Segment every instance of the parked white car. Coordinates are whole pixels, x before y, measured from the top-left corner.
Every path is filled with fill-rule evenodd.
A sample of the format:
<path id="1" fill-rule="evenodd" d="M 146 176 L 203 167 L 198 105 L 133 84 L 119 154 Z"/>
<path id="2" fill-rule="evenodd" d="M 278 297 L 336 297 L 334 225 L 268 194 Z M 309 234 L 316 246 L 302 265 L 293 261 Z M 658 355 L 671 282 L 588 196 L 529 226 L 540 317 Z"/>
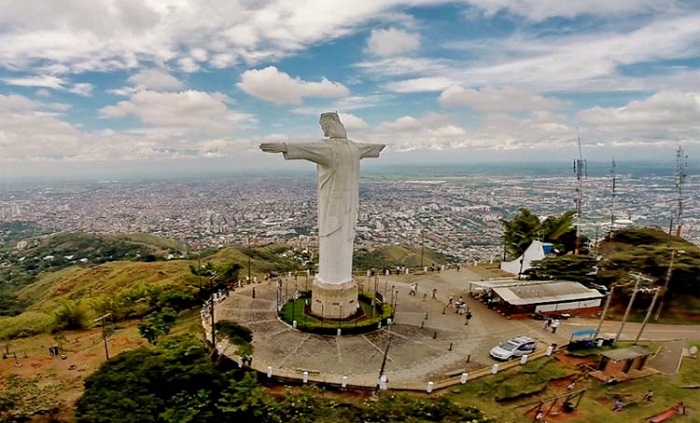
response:
<path id="1" fill-rule="evenodd" d="M 522 356 L 528 354 L 528 355 L 535 351 L 536 347 L 536 341 L 529 337 L 521 336 L 519 337 L 512 338 L 502 342 L 497 346 L 493 347 L 490 351 L 490 356 L 499 360 L 508 360 L 521 357 Z"/>

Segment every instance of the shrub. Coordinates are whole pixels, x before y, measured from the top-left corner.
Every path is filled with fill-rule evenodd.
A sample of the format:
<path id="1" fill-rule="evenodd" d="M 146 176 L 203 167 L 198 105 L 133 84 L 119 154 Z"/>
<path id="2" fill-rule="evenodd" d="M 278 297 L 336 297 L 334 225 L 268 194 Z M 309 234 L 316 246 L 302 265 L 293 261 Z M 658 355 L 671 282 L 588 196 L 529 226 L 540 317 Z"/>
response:
<path id="1" fill-rule="evenodd" d="M 55 322 L 54 323 L 54 329 L 59 330 L 83 329 L 90 326 L 90 320 L 91 314 L 89 309 L 79 301 L 65 300 L 61 302 L 61 307 L 56 311 L 54 313 Z"/>

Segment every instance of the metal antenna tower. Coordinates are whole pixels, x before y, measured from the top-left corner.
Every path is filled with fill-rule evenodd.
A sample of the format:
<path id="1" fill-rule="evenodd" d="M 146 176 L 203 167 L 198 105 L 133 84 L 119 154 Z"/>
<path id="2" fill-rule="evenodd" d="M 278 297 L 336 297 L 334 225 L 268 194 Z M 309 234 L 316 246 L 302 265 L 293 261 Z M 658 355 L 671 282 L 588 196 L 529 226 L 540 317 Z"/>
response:
<path id="1" fill-rule="evenodd" d="M 611 210 L 611 214 L 610 229 L 609 234 L 612 239 L 613 234 L 615 219 L 615 207 L 616 185 L 617 181 L 616 170 L 616 162 L 614 158 L 612 160 L 612 165 L 610 174 L 611 174 L 612 187 Z"/>
<path id="2" fill-rule="evenodd" d="M 576 237 L 575 254 L 579 254 L 580 246 L 580 225 L 582 216 L 582 201 L 583 179 L 587 177 L 587 164 L 582 155 L 581 142 L 579 133 L 577 127 L 577 139 L 579 158 L 573 161 L 573 170 L 576 175 L 577 179 L 576 197 L 575 200 L 576 208 L 575 213 L 576 219 L 575 223 Z"/>
<path id="3" fill-rule="evenodd" d="M 676 153 L 676 175 L 677 179 L 676 183 L 678 198 L 676 221 L 677 221 L 676 236 L 681 236 L 682 230 L 683 193 L 683 190 L 687 176 L 687 155 L 684 154 L 682 146 L 679 146 Z"/>

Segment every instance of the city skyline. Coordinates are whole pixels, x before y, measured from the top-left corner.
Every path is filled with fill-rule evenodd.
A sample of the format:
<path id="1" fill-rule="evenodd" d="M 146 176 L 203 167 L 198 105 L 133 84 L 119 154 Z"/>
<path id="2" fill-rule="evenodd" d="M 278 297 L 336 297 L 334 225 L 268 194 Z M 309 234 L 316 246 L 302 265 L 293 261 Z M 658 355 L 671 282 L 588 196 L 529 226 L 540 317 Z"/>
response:
<path id="1" fill-rule="evenodd" d="M 576 140 L 579 132 L 585 159 L 607 163 L 612 159 L 672 162 L 675 149 L 681 144 L 689 158 L 700 156 L 700 5 L 690 0 L 627 0 L 618 2 L 513 0 L 417 1 L 355 1 L 351 7 L 340 1 L 195 2 L 186 0 L 132 2 L 96 0 L 88 5 L 68 0 L 15 2 L 0 1 L 0 181 L 39 177 L 68 179 L 144 173 L 162 176 L 227 171 L 274 171 L 280 163 L 258 151 L 257 144 L 267 141 L 308 141 L 322 138 L 317 116 L 323 111 L 338 110 L 352 140 L 388 144 L 382 159 L 387 164 L 534 161 L 570 162 L 578 156 Z"/>

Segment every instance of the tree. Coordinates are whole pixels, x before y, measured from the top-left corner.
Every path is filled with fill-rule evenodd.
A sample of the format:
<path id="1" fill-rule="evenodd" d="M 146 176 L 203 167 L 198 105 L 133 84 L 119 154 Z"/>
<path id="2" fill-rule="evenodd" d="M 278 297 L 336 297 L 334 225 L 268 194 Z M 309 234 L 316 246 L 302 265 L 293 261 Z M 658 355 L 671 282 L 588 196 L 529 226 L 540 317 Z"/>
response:
<path id="1" fill-rule="evenodd" d="M 228 284 L 238 279 L 238 273 L 242 267 L 239 263 L 231 262 L 216 266 L 209 261 L 205 264 L 200 266 L 190 265 L 190 273 L 198 279 L 198 283 L 202 300 L 209 297 L 213 293 L 220 289 L 226 288 Z M 206 280 L 206 285 L 203 285 L 204 280 Z"/>
<path id="2" fill-rule="evenodd" d="M 79 301 L 64 300 L 61 302 L 61 306 L 54 314 L 54 326 L 56 330 L 73 329 L 82 329 L 88 327 L 90 320 L 90 312 L 88 308 Z"/>
<path id="3" fill-rule="evenodd" d="M 151 314 L 146 322 L 139 323 L 137 327 L 141 336 L 151 344 L 156 345 L 159 337 L 167 335 L 175 321 L 177 316 L 173 309 L 165 308 L 160 312 Z"/>
<path id="4" fill-rule="evenodd" d="M 541 227 L 539 218 L 529 210 L 525 208 L 521 208 L 516 216 L 512 220 L 501 219 L 504 230 L 504 238 L 505 248 L 511 257 L 517 257 L 521 255 L 533 240 L 539 239 L 541 235 Z"/>
<path id="5" fill-rule="evenodd" d="M 76 422 L 94 423 L 109 422 L 117 423 L 158 422 L 203 422 L 214 421 L 218 413 L 215 403 L 226 384 L 224 374 L 216 370 L 203 343 L 191 337 L 182 336 L 167 339 L 153 349 L 142 348 L 120 354 L 104 363 L 99 369 L 85 380 L 85 387 L 83 395 L 76 404 Z"/>
<path id="6" fill-rule="evenodd" d="M 690 294 L 696 297 L 700 297 L 700 248 L 693 244 L 679 237 L 669 235 L 660 229 L 646 228 L 628 228 L 614 232 L 615 236 L 602 242 L 599 248 L 604 257 L 600 264 L 600 270 L 598 274 L 598 282 L 608 285 L 627 278 L 630 272 L 639 272 L 655 278 L 662 284 L 668 273 L 672 253 L 676 250 L 669 286 L 669 293 Z"/>
<path id="7" fill-rule="evenodd" d="M 586 255 L 574 255 L 570 254 L 563 256 L 547 257 L 541 260 L 533 261 L 530 266 L 533 266 L 524 273 L 532 279 L 547 280 L 551 279 L 573 281 L 587 284 L 595 281 L 596 277 L 596 266 L 597 262 L 596 258 Z"/>
<path id="8" fill-rule="evenodd" d="M 250 329 L 235 322 L 227 320 L 218 320 L 215 324 L 216 333 L 225 336 L 232 344 L 236 345 L 235 354 L 244 359 L 250 359 L 253 354 L 253 347 L 251 343 L 253 338 L 252 333 Z"/>
<path id="9" fill-rule="evenodd" d="M 573 225 L 574 221 L 574 211 L 568 211 L 559 216 L 550 216 L 543 220 L 526 208 L 521 208 L 516 216 L 510 220 L 502 219 L 501 222 L 503 226 L 505 248 L 511 257 L 519 257 L 534 240 L 552 243 L 556 251 L 561 255 L 576 250 L 576 229 Z M 579 243 L 580 251 L 585 252 L 583 248 L 587 243 L 586 236 L 580 236 Z"/>

